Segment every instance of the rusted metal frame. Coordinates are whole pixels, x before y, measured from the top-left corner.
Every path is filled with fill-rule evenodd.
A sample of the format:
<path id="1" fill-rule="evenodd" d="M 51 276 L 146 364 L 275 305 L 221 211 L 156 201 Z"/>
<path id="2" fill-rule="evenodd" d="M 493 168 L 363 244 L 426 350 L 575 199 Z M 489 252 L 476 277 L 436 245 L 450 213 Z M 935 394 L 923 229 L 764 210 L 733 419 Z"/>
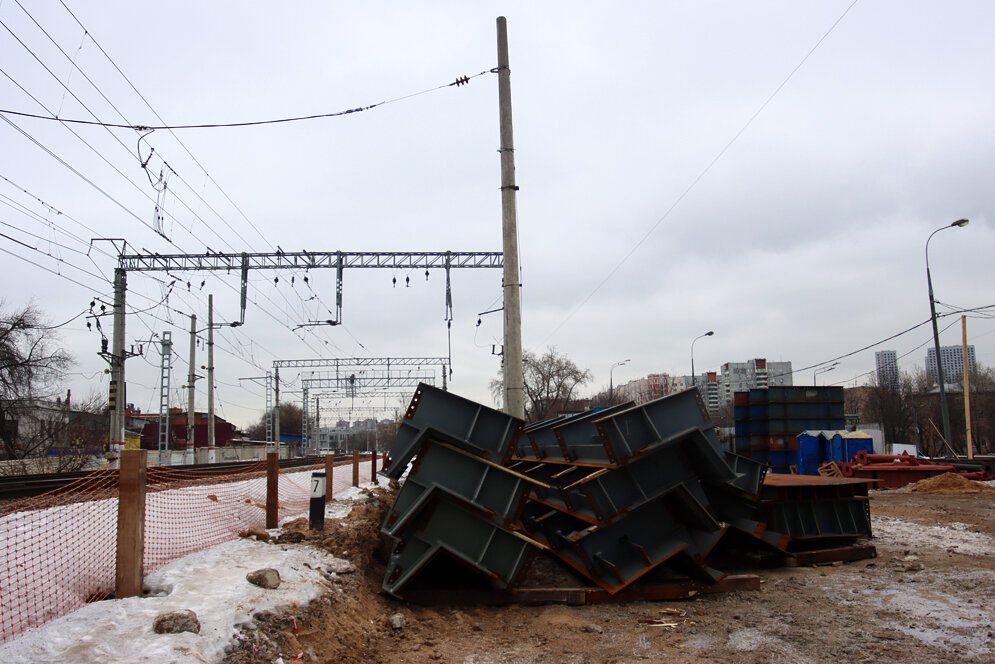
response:
<path id="1" fill-rule="evenodd" d="M 609 592 L 616 592 L 689 547 L 693 548 L 689 560 L 695 560 L 696 538 L 692 531 L 703 530 L 720 534 L 721 526 L 698 500 L 682 485 L 655 500 L 629 513 L 623 518 L 607 526 L 589 526 L 574 516 L 563 512 L 522 519 L 528 533 L 544 539 L 561 559 Z"/>
<path id="2" fill-rule="evenodd" d="M 430 427 L 438 438 L 501 464 L 509 462 L 516 448 L 524 423 L 523 421 L 465 398 L 426 384 L 420 384 L 416 390 L 405 416 L 406 420 L 417 427 Z"/>
<path id="3" fill-rule="evenodd" d="M 517 523 L 527 495 L 531 489 L 549 488 L 532 478 L 473 455 L 453 446 L 434 441 L 425 444 L 385 519 L 385 532 L 393 536 L 403 523 L 425 503 L 433 492 L 440 492 L 479 508 L 492 520 L 509 529 Z"/>
<path id="4" fill-rule="evenodd" d="M 763 484 L 767 471 L 768 466 L 752 459 L 730 452 L 724 452 L 724 457 L 727 463 L 736 475 L 736 479 L 728 483 L 746 495 L 757 497 Z"/>
<path id="5" fill-rule="evenodd" d="M 402 476 L 408 464 L 430 437 L 431 433 L 428 427 L 419 427 L 403 419 L 398 426 L 396 434 L 389 453 L 390 463 L 381 472 L 386 476 L 396 480 Z"/>
<path id="6" fill-rule="evenodd" d="M 697 428 L 707 432 L 706 436 L 715 449 L 719 450 L 718 441 L 697 390 L 692 389 L 663 397 L 639 406 L 632 407 L 594 420 L 601 441 L 612 464 L 621 464 L 672 435 L 676 431 L 686 431 Z"/>
<path id="7" fill-rule="evenodd" d="M 403 594 L 404 587 L 420 573 L 434 557 L 443 553 L 467 566 L 498 587 L 506 587 L 513 582 L 523 567 L 531 548 L 543 548 L 540 543 L 526 536 L 502 528 L 488 519 L 481 517 L 480 510 L 439 493 L 396 537 L 383 584 L 384 591 L 395 596 Z"/>
<path id="8" fill-rule="evenodd" d="M 711 507 L 719 519 L 748 537 L 781 552 L 786 551 L 791 537 L 770 527 L 760 514 L 760 504 L 757 498 L 747 496 L 731 485 L 718 485 L 706 484 L 704 488 L 709 499 Z"/>
<path id="9" fill-rule="evenodd" d="M 552 432 L 556 440 L 562 456 L 567 461 L 577 461 L 581 456 L 581 450 L 587 447 L 595 447 L 595 441 L 601 443 L 597 428 L 592 426 L 593 422 L 611 414 L 623 411 L 633 406 L 633 402 L 627 402 L 597 411 L 593 411 L 573 416 L 552 428 Z"/>
<path id="10" fill-rule="evenodd" d="M 541 474 L 531 476 L 553 485 L 554 488 L 533 491 L 533 498 L 557 510 L 569 512 L 575 517 L 592 524 L 606 525 L 682 484 L 701 503 L 707 505 L 708 499 L 701 487 L 699 478 L 720 483 L 732 477 L 733 473 L 702 436 L 692 433 L 656 447 L 646 454 L 619 468 L 597 470 L 565 485 L 557 483 L 566 472 L 552 473 L 549 466 L 542 467 Z M 708 474 L 715 468 L 719 469 L 717 476 Z M 710 461 L 704 457 L 717 457 Z"/>
<path id="11" fill-rule="evenodd" d="M 577 462 L 581 457 L 580 449 L 596 446 L 600 451 L 601 445 L 597 437 L 597 431 L 591 423 L 595 420 L 608 414 L 630 407 L 632 402 L 600 410 L 551 419 L 527 428 L 525 434 L 530 439 L 533 450 L 534 458 L 546 461 Z M 604 455 L 599 453 L 599 465 L 604 465 L 600 460 Z"/>
<path id="12" fill-rule="evenodd" d="M 688 547 L 684 550 L 672 561 L 667 563 L 672 567 L 706 583 L 716 583 L 726 576 L 726 573 L 713 568 L 706 563 L 708 557 L 728 532 L 728 526 L 724 525 L 715 531 L 689 530 L 691 540 Z"/>
<path id="13" fill-rule="evenodd" d="M 763 501 L 761 505 L 768 524 L 772 529 L 788 534 L 793 541 L 835 538 L 849 538 L 866 537 L 871 535 L 871 526 L 869 515 L 868 499 L 861 496 L 846 498 L 841 497 L 809 499 L 802 498 L 779 501 Z"/>
<path id="14" fill-rule="evenodd" d="M 517 448 L 518 452 L 518 458 L 530 458 L 541 460 L 547 457 L 539 441 L 550 439 L 553 444 L 557 450 L 559 449 L 551 430 L 553 426 L 566 420 L 567 416 L 559 416 L 529 425 L 524 428 Z M 528 447 L 523 443 L 522 438 L 527 443 Z"/>

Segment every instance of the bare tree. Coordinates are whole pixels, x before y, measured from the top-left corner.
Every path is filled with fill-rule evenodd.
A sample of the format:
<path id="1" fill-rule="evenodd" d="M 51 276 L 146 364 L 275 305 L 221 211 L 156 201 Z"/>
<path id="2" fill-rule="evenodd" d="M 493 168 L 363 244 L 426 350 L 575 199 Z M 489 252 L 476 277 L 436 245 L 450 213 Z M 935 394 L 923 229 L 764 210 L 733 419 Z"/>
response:
<path id="1" fill-rule="evenodd" d="M 569 405 L 574 398 L 576 388 L 592 380 L 590 371 L 581 369 L 571 360 L 564 355 L 559 354 L 554 347 L 549 347 L 541 356 L 529 351 L 523 352 L 524 372 L 526 421 L 535 422 L 550 418 Z M 503 389 L 502 381 L 498 379 L 490 382 L 491 393 L 499 404 Z"/>
<path id="2" fill-rule="evenodd" d="M 58 441 L 57 431 L 62 429 L 60 417 L 46 415 L 37 408 L 43 402 L 52 400 L 56 390 L 56 384 L 73 363 L 71 356 L 58 346 L 53 330 L 43 319 L 41 314 L 32 303 L 22 309 L 11 312 L 0 311 L 0 457 L 7 459 L 21 459 L 40 455 Z"/>
<path id="3" fill-rule="evenodd" d="M 280 404 L 280 434 L 302 435 L 303 411 L 301 407 L 291 402 L 284 402 Z M 266 413 L 264 412 L 258 421 L 251 425 L 246 430 L 246 435 L 252 440 L 264 440 L 266 436 Z"/>
<path id="4" fill-rule="evenodd" d="M 873 386 L 867 393 L 866 400 L 863 405 L 863 414 L 866 420 L 880 423 L 886 444 L 907 443 L 915 442 L 915 424 L 916 420 L 914 394 L 916 386 L 922 383 L 921 376 L 902 372 L 899 377 L 897 389 L 886 386 Z"/>

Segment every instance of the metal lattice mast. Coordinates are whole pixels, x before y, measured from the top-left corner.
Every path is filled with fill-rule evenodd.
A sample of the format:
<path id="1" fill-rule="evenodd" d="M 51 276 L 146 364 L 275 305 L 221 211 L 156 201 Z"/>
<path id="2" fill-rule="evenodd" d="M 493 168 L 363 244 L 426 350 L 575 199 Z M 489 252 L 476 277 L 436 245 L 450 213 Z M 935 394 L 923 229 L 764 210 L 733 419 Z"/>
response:
<path id="1" fill-rule="evenodd" d="M 272 372 L 267 371 L 265 378 L 265 396 L 266 418 L 266 440 L 268 449 L 272 445 L 273 435 L 273 411 Z"/>
<path id="2" fill-rule="evenodd" d="M 360 370 L 367 378 L 378 375 L 389 379 L 394 369 L 396 379 L 398 367 L 427 367 L 440 366 L 442 370 L 443 390 L 446 385 L 448 358 L 438 357 L 408 357 L 354 358 L 317 358 L 274 360 L 273 370 L 278 382 L 279 368 L 324 368 L 333 370 L 337 379 L 343 370 Z M 306 448 L 308 443 L 307 418 L 309 413 L 308 394 L 308 385 L 305 383 L 302 410 L 302 445 Z M 275 430 L 279 434 L 280 413 L 277 407 L 275 414 Z M 434 384 L 434 377 L 421 376 L 430 380 L 425 381 Z M 318 375 L 329 379 L 328 372 Z M 277 381 L 277 402 L 279 395 L 279 385 Z"/>
<path id="3" fill-rule="evenodd" d="M 159 463 L 164 464 L 164 458 L 168 455 L 169 445 L 168 435 L 169 431 L 169 406 L 172 346 L 171 337 L 171 332 L 167 330 L 161 334 L 161 348 L 160 400 L 159 411 L 159 434 L 158 441 Z"/>
<path id="4" fill-rule="evenodd" d="M 308 435 L 309 401 L 308 387 L 304 385 L 303 389 L 302 402 L 302 447 L 305 451 L 309 445 Z"/>

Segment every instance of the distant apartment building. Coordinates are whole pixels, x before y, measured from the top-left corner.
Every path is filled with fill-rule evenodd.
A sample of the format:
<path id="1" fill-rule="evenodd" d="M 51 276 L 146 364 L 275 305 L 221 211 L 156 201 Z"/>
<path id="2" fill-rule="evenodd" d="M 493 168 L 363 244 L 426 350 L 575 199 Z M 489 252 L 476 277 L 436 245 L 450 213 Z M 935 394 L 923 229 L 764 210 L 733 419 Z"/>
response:
<path id="1" fill-rule="evenodd" d="M 940 351 L 944 381 L 948 383 L 961 380 L 963 376 L 963 348 L 959 346 L 941 346 Z M 927 378 L 930 384 L 938 384 L 938 374 L 935 348 L 929 348 L 926 357 L 926 366 Z M 973 373 L 976 369 L 975 360 L 975 348 L 970 344 L 967 348 L 968 364 L 968 371 Z"/>
<path id="2" fill-rule="evenodd" d="M 669 378 L 668 385 L 668 389 L 665 394 L 686 390 L 694 385 L 694 381 L 692 376 L 674 376 Z"/>
<path id="3" fill-rule="evenodd" d="M 719 377 L 717 372 L 706 372 L 703 376 L 704 380 L 699 382 L 698 386 L 707 410 L 710 412 L 714 412 L 718 410 L 721 404 L 719 382 Z"/>
<path id="4" fill-rule="evenodd" d="M 732 405 L 734 392 L 746 391 L 756 388 L 765 388 L 775 386 L 793 386 L 792 375 L 792 362 L 769 362 L 764 358 L 757 358 L 746 362 L 727 362 L 721 366 L 721 375 L 717 377 L 718 403 L 717 407 Z"/>
<path id="5" fill-rule="evenodd" d="M 876 372 L 877 386 L 885 388 L 894 391 L 898 391 L 899 379 L 896 350 L 884 350 L 875 353 Z"/>
<path id="6" fill-rule="evenodd" d="M 661 397 L 666 393 L 665 389 L 668 383 L 669 376 L 665 374 L 651 374 L 645 377 L 632 380 L 615 388 L 615 395 L 640 405 Z"/>

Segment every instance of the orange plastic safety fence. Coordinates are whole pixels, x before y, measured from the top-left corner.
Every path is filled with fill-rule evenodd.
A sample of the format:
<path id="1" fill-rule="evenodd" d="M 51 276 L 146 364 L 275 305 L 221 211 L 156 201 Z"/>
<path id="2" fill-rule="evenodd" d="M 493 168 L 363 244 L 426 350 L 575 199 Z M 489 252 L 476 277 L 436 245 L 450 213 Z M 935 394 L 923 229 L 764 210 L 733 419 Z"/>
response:
<path id="1" fill-rule="evenodd" d="M 235 475 L 230 471 L 188 470 L 159 466 L 149 467 L 145 512 L 145 543 L 143 563 L 143 576 L 185 555 L 237 537 L 239 533 L 251 527 L 265 527 L 266 485 L 265 463 L 255 463 Z"/>
<path id="2" fill-rule="evenodd" d="M 86 603 L 106 598 L 114 592 L 115 578 L 117 518 L 117 471 L 98 470 L 68 486 L 43 495 L 0 505 L 0 641 L 4 641 L 26 630 L 73 611 Z"/>
<path id="3" fill-rule="evenodd" d="M 12 638 L 26 630 L 66 614 L 89 602 L 108 598 L 114 593 L 118 507 L 116 470 L 99 470 L 67 487 L 42 496 L 0 505 L 0 551 L 3 555 L 0 570 L 0 642 Z M 143 576 L 185 555 L 234 538 L 249 527 L 265 528 L 266 504 L 266 463 L 256 463 L 238 471 L 180 470 L 162 466 L 148 467 L 145 512 Z M 324 467 L 316 465 L 279 473 L 279 520 L 308 512 L 311 472 Z"/>

